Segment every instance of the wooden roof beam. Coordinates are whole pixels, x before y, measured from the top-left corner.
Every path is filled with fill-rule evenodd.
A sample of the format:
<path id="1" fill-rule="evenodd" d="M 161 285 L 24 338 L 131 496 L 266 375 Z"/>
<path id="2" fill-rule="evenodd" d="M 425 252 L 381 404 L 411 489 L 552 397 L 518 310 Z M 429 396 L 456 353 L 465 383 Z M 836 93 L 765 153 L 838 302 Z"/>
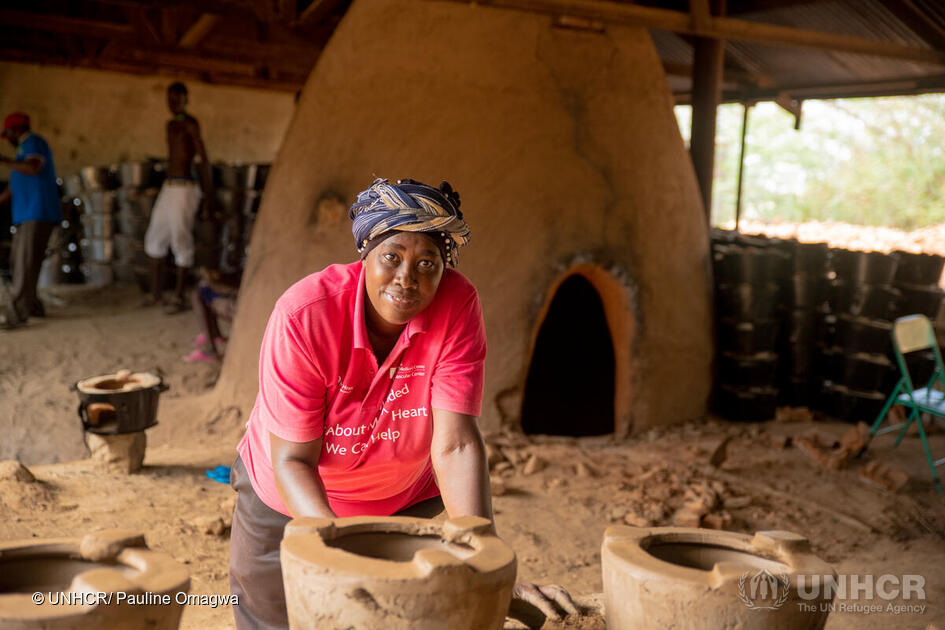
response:
<path id="1" fill-rule="evenodd" d="M 67 17 L 55 14 L 45 13 L 37 13 L 8 9 L 0 9 L 0 25 L 14 27 L 27 30 L 35 30 L 90 37 L 109 38 L 124 38 L 133 37 L 136 31 L 133 25 L 106 21 Z"/>
<path id="2" fill-rule="evenodd" d="M 304 28 L 312 26 L 317 24 L 327 17 L 343 0 L 313 0 L 310 5 L 303 10 L 294 25 Z"/>
<path id="3" fill-rule="evenodd" d="M 222 18 L 218 15 L 210 13 L 203 13 L 197 19 L 184 33 L 177 42 L 179 47 L 186 49 L 191 49 L 196 48 L 217 24 Z"/>
<path id="4" fill-rule="evenodd" d="M 124 7 L 127 16 L 129 20 L 135 28 L 138 34 L 151 44 L 158 44 L 162 43 L 161 37 L 154 25 L 147 14 L 147 9 L 144 7 Z"/>
<path id="5" fill-rule="evenodd" d="M 690 13 L 679 11 L 598 0 L 427 0 L 472 3 L 489 7 L 554 15 L 568 14 L 606 22 L 659 29 L 701 37 L 830 50 L 903 59 L 940 65 L 945 65 L 945 50 L 913 47 L 891 42 L 756 22 L 727 17 L 708 17 L 708 26 L 697 28 Z"/>
<path id="6" fill-rule="evenodd" d="M 764 101 L 787 97 L 799 101 L 808 100 L 901 95 L 912 95 L 936 92 L 945 92 L 945 74 L 911 79 L 895 79 L 867 81 L 838 82 L 804 86 L 786 85 L 778 86 L 767 89 L 750 87 L 730 89 L 723 89 L 722 101 L 728 103 L 738 103 Z M 686 91 L 674 92 L 674 98 L 677 104 L 688 104 L 691 100 L 691 94 Z"/>

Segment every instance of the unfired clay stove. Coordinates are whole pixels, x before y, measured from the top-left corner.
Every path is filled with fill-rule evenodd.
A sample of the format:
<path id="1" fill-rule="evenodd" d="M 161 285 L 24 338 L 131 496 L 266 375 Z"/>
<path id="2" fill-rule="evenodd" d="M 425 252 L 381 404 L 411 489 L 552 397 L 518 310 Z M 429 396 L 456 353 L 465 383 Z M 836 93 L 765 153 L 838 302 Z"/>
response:
<path id="1" fill-rule="evenodd" d="M 618 526 L 606 529 L 602 549 L 602 562 L 607 628 L 611 630 L 649 630 L 653 628 L 699 629 L 708 628 L 738 628 L 742 630 L 773 630 L 822 629 L 829 613 L 826 606 L 833 598 L 821 599 L 824 589 L 805 588 L 818 594 L 814 599 L 800 599 L 798 592 L 798 575 L 804 575 L 806 580 L 822 580 L 822 576 L 837 576 L 832 568 L 812 554 L 807 538 L 785 531 L 764 531 L 751 536 L 737 533 L 693 528 L 638 528 Z"/>
<path id="2" fill-rule="evenodd" d="M 65 538 L 0 542 L 0 626 L 6 630 L 88 630 L 104 628 L 127 630 L 172 630 L 177 629 L 184 604 L 178 602 L 179 594 L 189 591 L 189 575 L 186 568 L 164 554 L 151 551 L 146 547 L 143 535 L 123 530 L 105 530 L 74 539 Z M 99 592 L 111 596 L 111 603 L 97 601 Z M 169 596 L 168 603 L 159 602 L 156 597 Z M 37 592 L 43 596 L 42 602 L 33 599 Z M 129 596 L 140 598 L 132 604 Z"/>
<path id="3" fill-rule="evenodd" d="M 333 519 L 298 518 L 288 523 L 280 549 L 290 627 L 294 630 L 312 629 L 383 628 L 387 630 L 497 630 L 503 627 L 516 574 L 516 558 L 511 548 L 494 534 L 491 522 L 479 517 L 464 517 L 443 522 L 403 517 L 356 517 Z"/>

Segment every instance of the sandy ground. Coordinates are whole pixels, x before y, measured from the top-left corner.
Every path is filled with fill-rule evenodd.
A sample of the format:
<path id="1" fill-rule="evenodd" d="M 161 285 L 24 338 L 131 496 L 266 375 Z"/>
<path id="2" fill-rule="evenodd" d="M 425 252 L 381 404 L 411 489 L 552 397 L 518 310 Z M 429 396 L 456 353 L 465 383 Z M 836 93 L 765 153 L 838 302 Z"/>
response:
<path id="1" fill-rule="evenodd" d="M 827 442 L 848 430 L 850 425 L 821 422 L 773 422 L 751 426 L 712 420 L 641 434 L 618 446 L 607 439 L 527 438 L 515 435 L 488 436 L 495 479 L 501 479 L 504 493 L 494 498 L 498 531 L 517 551 L 521 578 L 561 584 L 578 596 L 601 592 L 600 545 L 605 528 L 628 519 L 670 525 L 677 509 L 694 495 L 711 496 L 710 518 L 737 532 L 785 528 L 808 536 L 816 553 L 844 575 L 919 574 L 926 579 L 923 614 L 833 612 L 828 629 L 925 628 L 929 623 L 945 624 L 945 496 L 934 494 L 918 440 L 910 436 L 894 451 L 891 436 L 878 437 L 864 459 L 839 472 L 824 469 L 784 439 L 817 433 Z M 140 309 L 137 289 L 123 288 L 105 293 L 76 290 L 58 293 L 64 304 L 49 307 L 50 317 L 19 331 L 0 334 L 0 396 L 2 400 L 0 460 L 19 455 L 40 481 L 36 483 L 0 481 L 0 536 L 2 540 L 75 535 L 102 528 L 121 527 L 142 530 L 151 548 L 164 552 L 190 567 L 193 593 L 227 594 L 227 535 L 205 534 L 192 524 L 202 516 L 227 516 L 219 505 L 233 495 L 229 487 L 207 479 L 205 469 L 233 462 L 237 421 L 234 411 L 208 416 L 204 397 L 218 374 L 215 365 L 189 365 L 180 361 L 196 331 L 191 314 L 165 316 L 157 309 Z M 82 376 L 118 368 L 161 369 L 172 389 L 162 397 L 159 425 L 148 431 L 149 443 L 144 470 L 131 476 L 106 472 L 88 460 L 75 414 L 76 398 L 67 386 Z M 903 490 L 894 494 L 862 482 L 856 471 L 869 460 L 885 461 L 907 472 L 911 478 Z M 186 607 L 181 628 L 197 630 L 233 627 L 229 608 Z M 718 468 L 709 464 L 710 454 L 727 435 L 730 439 L 725 460 Z M 932 452 L 945 457 L 945 433 L 931 436 Z M 564 627 L 603 627 L 598 624 L 573 622 Z"/>

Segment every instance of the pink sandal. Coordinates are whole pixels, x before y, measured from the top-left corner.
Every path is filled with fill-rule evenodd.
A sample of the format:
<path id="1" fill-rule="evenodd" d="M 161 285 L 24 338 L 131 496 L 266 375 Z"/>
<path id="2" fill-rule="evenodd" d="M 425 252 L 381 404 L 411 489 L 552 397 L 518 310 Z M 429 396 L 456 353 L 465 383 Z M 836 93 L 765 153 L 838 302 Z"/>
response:
<path id="1" fill-rule="evenodd" d="M 218 357 L 206 353 L 203 349 L 197 348 L 187 355 L 183 357 L 183 361 L 190 363 L 197 363 L 201 362 L 208 363 L 214 363 L 219 361 Z"/>
<path id="2" fill-rule="evenodd" d="M 200 333 L 192 340 L 192 347 L 200 348 L 208 346 L 208 336 L 204 333 Z M 221 346 L 225 344 L 227 340 L 223 337 L 217 337 L 213 340 L 217 346 Z"/>

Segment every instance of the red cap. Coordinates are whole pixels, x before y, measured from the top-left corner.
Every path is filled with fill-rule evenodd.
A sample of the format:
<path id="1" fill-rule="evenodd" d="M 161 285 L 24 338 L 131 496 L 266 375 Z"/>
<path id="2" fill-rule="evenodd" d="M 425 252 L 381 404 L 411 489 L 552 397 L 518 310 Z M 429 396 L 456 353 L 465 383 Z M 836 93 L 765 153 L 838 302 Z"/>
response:
<path id="1" fill-rule="evenodd" d="M 21 126 L 26 127 L 30 127 L 30 120 L 27 114 L 20 112 L 16 112 L 7 116 L 4 121 L 3 130 L 6 131 L 14 127 Z"/>

